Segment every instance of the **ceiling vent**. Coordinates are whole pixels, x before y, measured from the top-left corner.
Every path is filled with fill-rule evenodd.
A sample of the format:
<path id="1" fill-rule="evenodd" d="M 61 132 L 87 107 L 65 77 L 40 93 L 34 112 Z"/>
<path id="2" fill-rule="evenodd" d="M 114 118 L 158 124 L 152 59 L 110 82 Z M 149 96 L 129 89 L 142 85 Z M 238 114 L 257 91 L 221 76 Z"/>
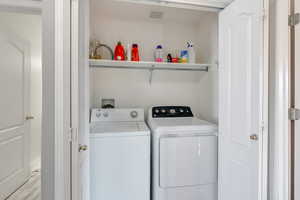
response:
<path id="1" fill-rule="evenodd" d="M 152 11 L 149 16 L 151 19 L 162 19 L 163 17 L 163 12 L 157 11 Z"/>

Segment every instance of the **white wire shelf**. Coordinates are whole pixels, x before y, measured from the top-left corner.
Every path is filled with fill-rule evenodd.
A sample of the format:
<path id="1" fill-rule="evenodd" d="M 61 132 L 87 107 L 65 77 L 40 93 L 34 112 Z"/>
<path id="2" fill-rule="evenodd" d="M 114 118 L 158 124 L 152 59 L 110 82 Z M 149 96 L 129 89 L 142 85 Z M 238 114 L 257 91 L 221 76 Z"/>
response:
<path id="1" fill-rule="evenodd" d="M 153 72 L 155 70 L 164 70 L 183 71 L 199 71 L 208 72 L 209 68 L 214 66 L 215 68 L 216 64 L 201 64 L 179 63 L 167 63 L 151 62 L 139 61 L 141 62 L 126 61 L 104 60 L 96 60 L 90 59 L 89 62 L 90 67 L 95 68 L 101 68 L 122 69 L 127 69 L 142 70 L 146 70 L 150 71 L 149 82 L 151 85 Z"/>
<path id="2" fill-rule="evenodd" d="M 89 62 L 91 67 L 109 68 L 126 69 L 148 70 L 169 70 L 190 71 L 203 71 L 208 72 L 209 68 L 210 67 L 215 66 L 212 64 L 199 64 L 179 63 L 168 63 L 150 62 L 146 62 L 142 61 L 138 62 L 128 61 L 124 61 L 104 60 L 95 60 L 91 59 Z"/>

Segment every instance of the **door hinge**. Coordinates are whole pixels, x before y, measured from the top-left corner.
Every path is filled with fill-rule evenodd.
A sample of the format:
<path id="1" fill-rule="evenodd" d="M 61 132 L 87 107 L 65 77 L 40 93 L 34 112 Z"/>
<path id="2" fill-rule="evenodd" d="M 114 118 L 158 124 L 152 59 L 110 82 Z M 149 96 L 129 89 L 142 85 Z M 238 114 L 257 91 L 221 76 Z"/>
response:
<path id="1" fill-rule="evenodd" d="M 263 9 L 262 12 L 262 20 L 265 20 L 267 17 L 268 13 L 267 9 Z"/>
<path id="2" fill-rule="evenodd" d="M 300 110 L 296 108 L 290 108 L 289 111 L 289 120 L 295 121 L 300 119 Z"/>
<path id="3" fill-rule="evenodd" d="M 262 134 L 263 134 L 265 130 L 265 124 L 263 120 L 261 124 L 261 128 Z"/>
<path id="4" fill-rule="evenodd" d="M 300 13 L 297 13 L 293 14 L 289 16 L 289 26 L 295 26 L 299 24 L 300 22 Z"/>
<path id="5" fill-rule="evenodd" d="M 70 126 L 69 131 L 68 138 L 69 142 L 72 142 L 72 140 L 73 136 L 72 138 L 73 132 L 73 128 L 71 127 Z"/>

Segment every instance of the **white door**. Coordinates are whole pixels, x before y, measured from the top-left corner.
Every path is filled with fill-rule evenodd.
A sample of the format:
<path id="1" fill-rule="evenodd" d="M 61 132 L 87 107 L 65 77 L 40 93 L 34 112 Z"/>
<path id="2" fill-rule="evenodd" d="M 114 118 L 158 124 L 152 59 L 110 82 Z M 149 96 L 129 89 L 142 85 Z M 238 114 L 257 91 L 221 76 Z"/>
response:
<path id="1" fill-rule="evenodd" d="M 0 101 L 0 178 L 0 199 L 4 199 L 24 183 L 30 175 L 29 140 L 30 122 L 25 117 L 29 115 L 29 94 L 30 56 L 29 47 L 26 42 L 22 41 L 10 33 L 7 33 L 0 29 L 0 92 L 1 96 Z"/>
<path id="2" fill-rule="evenodd" d="M 220 80 L 220 102 L 219 107 L 220 111 L 219 116 L 220 123 L 219 128 L 219 200 L 255 200 L 264 199 L 262 192 L 266 190 L 262 185 L 262 180 L 263 150 L 263 135 L 264 86 L 264 74 L 263 45 L 263 31 L 264 24 L 263 11 L 264 1 L 260 0 L 235 0 L 219 14 L 219 27 L 220 35 L 219 39 L 220 59 L 220 66 L 219 70 Z"/>
<path id="3" fill-rule="evenodd" d="M 72 104 L 71 113 L 73 134 L 72 145 L 72 200 L 90 200 L 90 189 L 89 185 L 90 181 L 89 166 L 89 64 L 88 60 L 89 56 L 89 1 L 72 0 L 72 31 L 71 29 L 72 41 L 71 45 L 72 53 L 72 73 L 71 77 L 72 87 L 72 95 L 71 100 Z"/>

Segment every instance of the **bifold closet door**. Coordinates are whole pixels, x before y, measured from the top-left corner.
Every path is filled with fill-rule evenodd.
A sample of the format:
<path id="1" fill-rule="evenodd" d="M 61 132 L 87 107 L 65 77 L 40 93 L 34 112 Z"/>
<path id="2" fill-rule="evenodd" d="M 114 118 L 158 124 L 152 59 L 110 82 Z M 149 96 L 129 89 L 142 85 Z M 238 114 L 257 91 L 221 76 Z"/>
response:
<path id="1" fill-rule="evenodd" d="M 263 92 L 265 87 L 264 82 L 263 38 L 264 34 L 263 26 L 264 24 L 263 11 L 264 1 L 260 0 L 235 0 L 219 14 L 219 30 L 220 36 L 219 40 L 220 58 L 219 76 L 220 76 L 219 135 L 219 200 L 257 200 L 262 199 L 264 189 L 263 178 L 263 125 L 264 97 Z"/>
<path id="2" fill-rule="evenodd" d="M 29 88 L 30 80 L 30 52 L 29 45 L 27 42 L 20 39 L 13 33 L 8 33 L 1 24 L 0 26 L 0 92 L 1 96 L 0 105 L 0 182 L 0 199 L 4 199 L 19 188 L 30 176 L 30 139 L 29 141 L 30 127 L 29 105 L 30 92 Z"/>
<path id="3" fill-rule="evenodd" d="M 71 2 L 71 53 L 71 100 L 72 104 L 71 109 L 72 139 L 72 166 L 71 164 L 72 172 L 72 183 L 71 187 L 72 196 L 72 200 L 90 200 L 90 180 L 89 153 L 90 149 L 89 144 L 89 74 L 89 9 L 89 1 L 73 0 Z"/>

